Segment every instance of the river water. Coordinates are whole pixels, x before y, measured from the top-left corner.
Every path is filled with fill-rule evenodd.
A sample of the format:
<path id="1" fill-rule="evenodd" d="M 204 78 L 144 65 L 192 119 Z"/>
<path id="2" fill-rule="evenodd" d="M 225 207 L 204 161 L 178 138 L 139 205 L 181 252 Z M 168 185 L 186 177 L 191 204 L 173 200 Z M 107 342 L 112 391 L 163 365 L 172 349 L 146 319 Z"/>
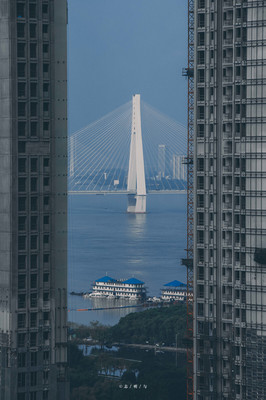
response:
<path id="1" fill-rule="evenodd" d="M 152 194 L 147 196 L 147 214 L 132 215 L 126 213 L 127 199 L 126 195 L 91 195 L 81 194 L 69 196 L 69 256 L 68 291 L 84 292 L 91 291 L 91 285 L 93 281 L 106 275 L 119 279 L 134 277 L 144 282 L 148 289 L 148 296 L 159 296 L 163 285 L 175 279 L 186 282 L 186 268 L 180 265 L 180 258 L 185 257 L 186 237 L 186 194 Z M 136 310 L 136 308 L 127 308 L 116 310 L 92 311 L 74 311 L 77 309 L 107 307 L 132 304 L 127 301 L 117 300 L 85 299 L 81 297 L 69 295 L 68 302 L 69 314 L 69 320 L 77 323 L 88 324 L 92 321 L 98 320 L 102 323 L 112 325 L 118 322 L 120 318 L 128 313 Z"/>

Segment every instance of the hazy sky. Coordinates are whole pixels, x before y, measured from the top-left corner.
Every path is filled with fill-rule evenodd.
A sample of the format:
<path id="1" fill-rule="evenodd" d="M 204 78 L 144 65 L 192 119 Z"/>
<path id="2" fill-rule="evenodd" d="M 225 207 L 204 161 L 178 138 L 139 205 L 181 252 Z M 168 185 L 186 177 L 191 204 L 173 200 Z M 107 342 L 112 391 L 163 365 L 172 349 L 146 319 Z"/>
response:
<path id="1" fill-rule="evenodd" d="M 182 74 L 182 69 L 187 63 L 187 1 L 181 0 L 69 0 L 68 50 L 69 64 L 69 129 L 70 133 L 94 121 L 130 100 L 133 94 L 140 93 L 145 101 L 162 112 L 182 123 L 186 124 L 186 81 Z"/>

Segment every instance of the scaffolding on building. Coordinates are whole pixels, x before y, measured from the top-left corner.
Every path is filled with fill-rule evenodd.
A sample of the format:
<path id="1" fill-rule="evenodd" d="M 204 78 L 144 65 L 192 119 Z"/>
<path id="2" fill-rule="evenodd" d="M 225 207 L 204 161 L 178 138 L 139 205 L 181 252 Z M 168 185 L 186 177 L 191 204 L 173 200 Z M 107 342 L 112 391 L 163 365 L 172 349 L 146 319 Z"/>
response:
<path id="1" fill-rule="evenodd" d="M 186 302 L 187 306 L 187 400 L 193 400 L 193 395 L 194 391 L 193 384 L 193 273 L 193 233 L 194 225 L 193 221 L 194 217 L 193 202 L 193 166 L 194 148 L 193 144 L 194 140 L 194 0 L 188 0 L 188 64 L 187 68 L 183 69 L 183 76 L 187 76 L 188 86 L 188 132 L 187 153 L 187 157 L 185 161 L 187 165 L 187 250 L 186 248 L 187 258 L 182 260 L 182 264 L 187 267 L 187 298 Z"/>

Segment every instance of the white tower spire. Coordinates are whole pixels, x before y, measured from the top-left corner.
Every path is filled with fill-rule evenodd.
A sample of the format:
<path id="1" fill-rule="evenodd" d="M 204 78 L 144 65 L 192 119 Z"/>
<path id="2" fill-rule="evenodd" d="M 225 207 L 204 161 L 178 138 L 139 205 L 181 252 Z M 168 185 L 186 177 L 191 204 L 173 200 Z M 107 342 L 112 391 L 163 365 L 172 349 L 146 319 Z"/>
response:
<path id="1" fill-rule="evenodd" d="M 127 211 L 130 213 L 146 213 L 146 189 L 145 174 L 144 163 L 143 150 L 142 137 L 141 124 L 140 101 L 140 95 L 138 94 L 133 96 L 132 103 L 132 124 L 131 133 L 130 156 L 129 162 L 128 181 L 127 189 L 129 193 L 128 198 L 128 206 Z"/>

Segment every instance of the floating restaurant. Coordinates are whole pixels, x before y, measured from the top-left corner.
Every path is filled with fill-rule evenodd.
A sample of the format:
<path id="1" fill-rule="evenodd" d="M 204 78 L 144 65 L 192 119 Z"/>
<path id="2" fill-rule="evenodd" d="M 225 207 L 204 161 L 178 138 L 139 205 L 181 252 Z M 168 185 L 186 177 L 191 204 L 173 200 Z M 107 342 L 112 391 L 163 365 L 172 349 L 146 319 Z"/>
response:
<path id="1" fill-rule="evenodd" d="M 146 299 L 146 289 L 143 282 L 135 278 L 131 278 L 127 280 L 117 280 L 112 278 L 108 276 L 104 276 L 94 282 L 92 287 L 93 291 L 90 295 L 90 297 L 98 297 L 117 298 L 140 299 Z"/>
<path id="2" fill-rule="evenodd" d="M 161 299 L 164 301 L 183 301 L 186 299 L 187 285 L 179 281 L 175 280 L 171 282 L 164 285 L 164 287 L 161 291 Z"/>

